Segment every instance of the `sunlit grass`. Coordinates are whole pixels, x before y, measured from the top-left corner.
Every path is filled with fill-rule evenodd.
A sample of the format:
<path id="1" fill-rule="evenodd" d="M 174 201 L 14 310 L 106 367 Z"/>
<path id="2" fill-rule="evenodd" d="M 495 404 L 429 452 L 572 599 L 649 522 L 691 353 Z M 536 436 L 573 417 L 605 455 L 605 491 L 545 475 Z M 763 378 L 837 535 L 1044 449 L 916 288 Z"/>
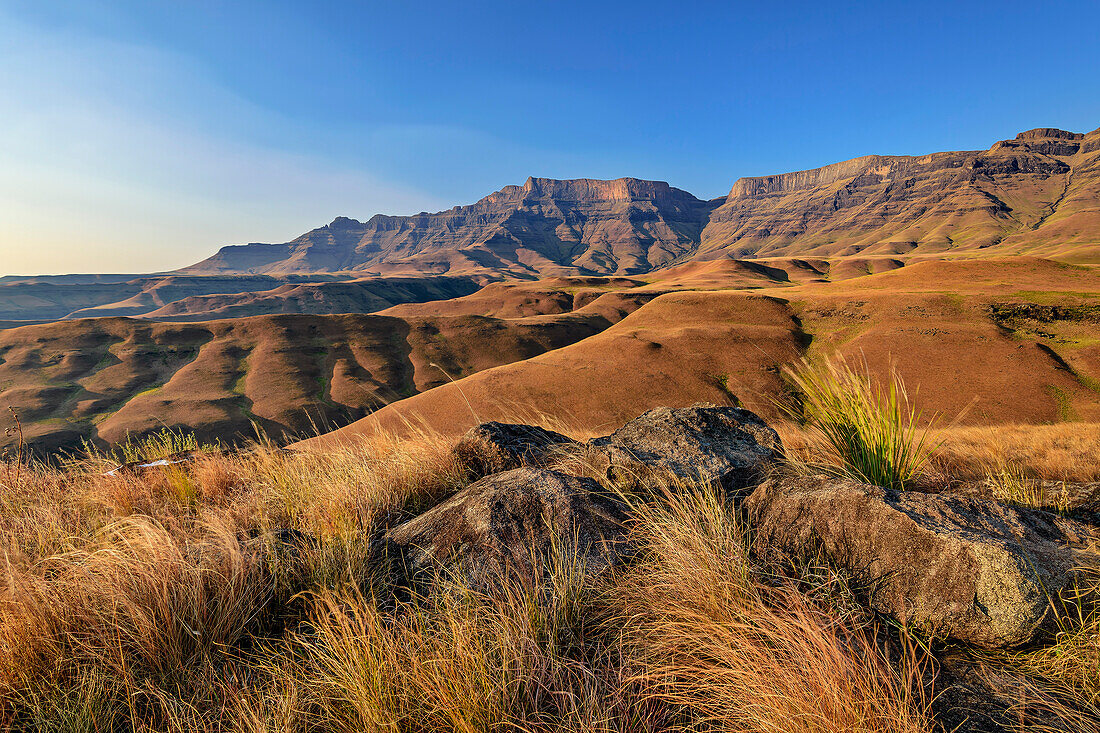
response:
<path id="1" fill-rule="evenodd" d="M 785 368 L 784 373 L 798 394 L 798 407 L 788 407 L 789 413 L 805 425 L 816 439 L 811 445 L 820 448 L 815 459 L 825 467 L 853 479 L 893 489 L 908 488 L 928 462 L 935 447 L 922 423 L 922 414 L 911 402 L 904 384 L 898 374 L 892 371 L 884 384 L 877 383 L 865 366 L 854 368 L 840 358 L 818 362 L 803 361 L 798 366 Z"/>
<path id="2" fill-rule="evenodd" d="M 460 490 L 473 479 L 442 437 L 425 429 L 399 438 L 383 433 L 309 454 L 260 443 L 237 451 L 197 450 L 184 463 L 107 476 L 102 454 L 58 465 L 24 464 L 0 485 L 0 730 L 517 731 L 930 731 L 928 700 L 917 678 L 929 671 L 903 635 L 877 626 L 840 577 L 827 571 L 760 565 L 735 507 L 713 488 L 684 483 L 673 492 L 629 496 L 635 563 L 592 577 L 558 548 L 535 548 L 546 565 L 545 586 L 503 581 L 493 592 L 474 592 L 446 575 L 423 596 L 401 587 L 385 551 L 384 532 Z M 1096 612 L 1083 603 L 1049 645 L 998 660 L 1005 668 L 1066 691 L 1085 710 L 1096 701 Z"/>
<path id="3" fill-rule="evenodd" d="M 644 561 L 624 577 L 616 592 L 625 633 L 632 651 L 645 666 L 647 686 L 665 703 L 692 711 L 694 719 L 708 721 L 722 731 L 877 731 L 914 732 L 931 730 L 920 681 L 921 666 L 915 653 L 907 648 L 893 664 L 876 644 L 870 624 L 840 618 L 802 593 L 794 580 L 775 576 L 769 584 L 766 569 L 753 566 L 748 539 L 735 511 L 714 491 L 701 486 L 696 492 L 671 495 L 666 503 L 638 507 L 635 530 L 647 553 Z"/>

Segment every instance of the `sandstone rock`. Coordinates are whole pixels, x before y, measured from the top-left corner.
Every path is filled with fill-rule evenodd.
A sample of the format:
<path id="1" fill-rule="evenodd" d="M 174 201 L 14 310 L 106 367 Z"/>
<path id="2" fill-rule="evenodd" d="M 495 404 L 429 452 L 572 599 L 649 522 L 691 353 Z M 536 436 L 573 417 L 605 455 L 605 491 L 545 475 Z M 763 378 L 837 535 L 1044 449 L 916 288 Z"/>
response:
<path id="1" fill-rule="evenodd" d="M 776 432 L 752 412 L 740 408 L 698 405 L 688 408 L 659 408 L 648 411 L 608 436 L 591 441 L 590 445 L 604 452 L 608 462 L 607 470 L 609 478 L 643 483 L 666 480 L 670 475 L 685 480 L 716 481 L 729 490 L 743 489 L 760 479 L 767 468 L 781 456 L 782 444 Z"/>
<path id="2" fill-rule="evenodd" d="M 556 449 L 582 445 L 562 434 L 535 426 L 494 422 L 487 422 L 470 429 L 460 440 L 454 450 L 461 461 L 471 470 L 481 476 L 527 466 L 542 466 Z"/>
<path id="3" fill-rule="evenodd" d="M 386 537 L 403 562 L 405 570 L 412 579 L 435 570 L 455 569 L 475 587 L 493 586 L 503 578 L 518 577 L 539 583 L 547 571 L 538 565 L 552 558 L 556 548 L 567 561 L 576 558 L 588 576 L 617 563 L 626 550 L 623 510 L 616 501 L 600 493 L 600 487 L 594 481 L 547 470 L 521 468 L 485 477 L 436 507 L 391 530 Z"/>
<path id="4" fill-rule="evenodd" d="M 1029 642 L 1048 615 L 1051 599 L 1073 581 L 1075 569 L 1088 559 L 1086 544 L 1093 538 L 1087 526 L 1045 512 L 1011 507 L 994 502 L 913 492 L 901 493 L 846 480 L 820 476 L 768 480 L 745 501 L 760 552 L 820 552 L 846 569 L 870 588 L 872 607 L 933 632 L 985 647 L 1013 646 Z"/>

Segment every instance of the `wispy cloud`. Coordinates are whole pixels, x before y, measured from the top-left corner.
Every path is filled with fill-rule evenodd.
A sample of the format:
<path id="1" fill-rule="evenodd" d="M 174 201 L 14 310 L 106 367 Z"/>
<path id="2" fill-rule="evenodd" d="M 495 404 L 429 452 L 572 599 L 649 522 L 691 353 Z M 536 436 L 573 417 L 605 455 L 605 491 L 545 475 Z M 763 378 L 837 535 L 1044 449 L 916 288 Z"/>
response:
<path id="1" fill-rule="evenodd" d="M 365 216 L 380 211 L 398 213 L 440 208 L 445 201 L 328 155 L 313 154 L 292 122 L 239 98 L 209 79 L 185 59 L 157 49 L 31 26 L 0 14 L 0 273 L 163 270 L 187 264 L 207 255 L 224 243 L 247 241 L 282 241 L 338 215 Z"/>

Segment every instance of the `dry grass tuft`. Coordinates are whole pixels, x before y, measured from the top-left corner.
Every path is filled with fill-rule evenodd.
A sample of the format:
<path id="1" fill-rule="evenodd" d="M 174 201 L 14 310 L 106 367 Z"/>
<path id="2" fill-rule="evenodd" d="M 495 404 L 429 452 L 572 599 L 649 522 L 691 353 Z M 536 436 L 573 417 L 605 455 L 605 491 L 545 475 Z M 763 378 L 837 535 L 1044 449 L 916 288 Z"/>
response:
<path id="1" fill-rule="evenodd" d="M 556 581 L 551 592 L 538 596 L 529 589 L 514 587 L 488 597 L 449 583 L 428 598 L 417 598 L 385 613 L 374 601 L 360 596 L 326 595 L 319 598 L 309 638 L 293 637 L 286 655 L 295 659 L 290 678 L 314 720 L 323 720 L 325 730 L 480 731 L 498 729 L 537 731 L 657 731 L 665 714 L 657 705 L 629 692 L 615 646 L 601 637 L 593 622 L 599 611 L 591 605 L 589 590 L 577 582 L 579 575 L 559 566 L 551 575 Z"/>
<path id="2" fill-rule="evenodd" d="M 622 623 L 634 654 L 645 664 L 647 686 L 664 702 L 686 709 L 721 730 L 786 731 L 891 731 L 913 733 L 930 729 L 915 653 L 901 649 L 893 664 L 877 645 L 870 627 L 836 617 L 823 605 L 811 602 L 791 581 L 775 578 L 774 586 L 760 582 L 760 569 L 752 567 L 745 535 L 734 513 L 716 492 L 703 489 L 671 497 L 667 504 L 641 507 L 637 516 L 637 532 L 646 549 L 646 559 L 624 578 L 617 591 Z"/>

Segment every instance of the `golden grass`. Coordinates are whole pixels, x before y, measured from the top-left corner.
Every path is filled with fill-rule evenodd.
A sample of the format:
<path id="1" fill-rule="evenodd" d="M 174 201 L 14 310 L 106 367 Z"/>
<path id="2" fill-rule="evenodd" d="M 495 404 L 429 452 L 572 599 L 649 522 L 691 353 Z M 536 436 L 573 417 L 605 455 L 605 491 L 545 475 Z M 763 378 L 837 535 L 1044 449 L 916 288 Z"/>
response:
<path id="1" fill-rule="evenodd" d="M 444 577 L 428 597 L 393 592 L 391 572 L 378 540 L 384 530 L 441 500 L 471 480 L 441 437 L 423 430 L 412 438 L 381 434 L 323 452 L 301 454 L 262 444 L 236 454 L 200 453 L 190 462 L 159 470 L 103 475 L 114 463 L 96 456 L 59 466 L 0 467 L 0 730 L 485 731 L 927 731 L 930 724 L 918 656 L 896 632 L 876 628 L 835 578 L 755 565 L 735 511 L 705 486 L 659 497 L 633 498 L 632 530 L 642 561 L 593 579 L 557 552 L 546 589 L 507 585 L 492 594 L 477 594 Z M 1035 679 L 1054 680 L 1085 701 L 1098 690 L 1088 666 L 1057 667 L 1069 653 L 1086 660 L 1092 631 L 1080 630 L 1026 661 Z"/>
<path id="2" fill-rule="evenodd" d="M 559 568 L 551 575 L 558 581 L 551 593 L 535 595 L 530 588 L 511 587 L 499 595 L 485 596 L 448 583 L 438 592 L 400 605 L 396 612 L 381 612 L 374 601 L 361 596 L 327 595 L 319 597 L 308 637 L 291 637 L 284 657 L 294 658 L 290 679 L 307 709 L 330 730 L 481 731 L 495 729 L 562 731 L 650 730 L 662 717 L 655 705 L 629 693 L 622 685 L 621 660 L 614 647 L 597 636 L 589 617 L 596 610 L 575 573 Z"/>
<path id="3" fill-rule="evenodd" d="M 983 478 L 1006 467 L 1030 478 L 1072 482 L 1100 481 L 1100 423 L 1059 423 L 1051 425 L 1024 425 L 955 427 L 939 431 L 940 443 L 935 453 L 934 462 L 940 469 L 960 478 Z"/>
<path id="4" fill-rule="evenodd" d="M 811 601 L 790 579 L 774 578 L 774 585 L 760 582 L 761 568 L 753 568 L 745 535 L 734 513 L 715 492 L 701 488 L 693 493 L 673 495 L 667 503 L 638 507 L 636 529 L 647 555 L 623 580 L 618 590 L 626 634 L 632 649 L 646 665 L 651 693 L 673 705 L 683 707 L 722 730 L 786 731 L 888 731 L 914 733 L 931 729 L 916 656 L 907 649 L 892 663 L 876 643 L 870 626 L 833 613 L 828 607 Z"/>
<path id="5" fill-rule="evenodd" d="M 379 440 L 335 450 L 323 456 L 294 453 L 263 445 L 236 456 L 209 454 L 167 469 L 104 475 L 114 462 L 98 455 L 60 468 L 38 465 L 21 467 L 18 482 L 0 486 L 0 725 L 7 716 L 27 727 L 40 727 L 97 705 L 98 728 L 118 718 L 162 727 L 187 710 L 185 729 L 230 704 L 235 648 L 307 611 L 295 594 L 355 584 L 372 572 L 370 541 L 383 521 L 431 502 L 464 485 L 465 477 L 445 442 L 425 434 L 414 441 Z M 284 542 L 287 532 L 307 539 L 297 544 Z"/>

